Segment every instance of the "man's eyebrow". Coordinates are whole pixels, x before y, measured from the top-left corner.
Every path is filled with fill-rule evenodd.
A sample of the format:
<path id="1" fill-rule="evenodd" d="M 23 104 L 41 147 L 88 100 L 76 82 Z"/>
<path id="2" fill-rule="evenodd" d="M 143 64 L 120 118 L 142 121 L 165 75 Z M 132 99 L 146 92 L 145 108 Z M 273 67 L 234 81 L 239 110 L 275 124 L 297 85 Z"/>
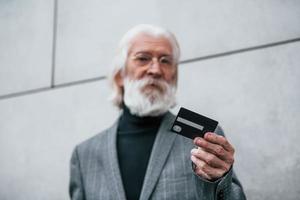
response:
<path id="1" fill-rule="evenodd" d="M 152 53 L 148 51 L 137 51 L 139 52 L 135 52 L 134 55 L 143 54 L 152 55 Z M 172 54 L 170 54 L 164 53 L 166 54 L 161 54 L 160 57 L 173 57 Z"/>
<path id="2" fill-rule="evenodd" d="M 139 52 L 135 52 L 134 55 L 141 54 L 153 54 L 147 51 L 137 51 Z"/>

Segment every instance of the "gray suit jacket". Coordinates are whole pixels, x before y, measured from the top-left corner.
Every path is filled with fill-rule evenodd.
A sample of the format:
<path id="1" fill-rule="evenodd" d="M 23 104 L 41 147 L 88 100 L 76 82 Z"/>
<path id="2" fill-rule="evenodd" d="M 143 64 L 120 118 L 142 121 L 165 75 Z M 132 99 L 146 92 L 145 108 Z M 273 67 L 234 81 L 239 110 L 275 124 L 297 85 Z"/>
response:
<path id="1" fill-rule="evenodd" d="M 202 200 L 229 199 L 235 200 L 246 199 L 241 186 L 231 169 L 223 178 L 214 182 L 207 181 L 195 175 L 191 167 L 190 152 L 194 146 L 192 140 L 169 131 L 175 116 L 168 112 L 162 122 L 156 137 L 148 165 L 140 197 L 140 200 L 154 199 L 157 200 L 165 199 L 176 200 L 188 200 L 197 199 Z M 71 168 L 69 192 L 72 200 L 124 200 L 126 199 L 119 168 L 117 155 L 116 144 L 117 131 L 118 121 L 112 127 L 76 146 L 71 159 Z M 223 135 L 222 129 L 217 128 L 216 132 Z"/>

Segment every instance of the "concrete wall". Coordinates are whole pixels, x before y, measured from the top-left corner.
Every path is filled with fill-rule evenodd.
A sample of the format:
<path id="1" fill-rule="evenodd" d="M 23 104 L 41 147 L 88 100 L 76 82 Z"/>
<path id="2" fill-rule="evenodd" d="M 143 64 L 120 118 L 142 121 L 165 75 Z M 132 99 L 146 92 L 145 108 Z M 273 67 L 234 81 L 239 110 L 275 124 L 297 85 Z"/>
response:
<path id="1" fill-rule="evenodd" d="M 236 162 L 234 167 L 243 184 L 248 199 L 294 200 L 300 197 L 300 151 L 299 144 L 300 100 L 300 70 L 299 66 L 300 60 L 300 2 L 296 0 L 211 1 L 205 0 L 184 1 L 164 0 L 145 1 L 89 0 L 85 1 L 73 0 L 37 1 L 0 0 L 0 177 L 0 200 L 13 199 L 17 200 L 34 199 L 68 199 L 69 160 L 71 152 L 75 145 L 109 126 L 117 118 L 118 112 L 107 100 L 110 90 L 106 80 L 98 77 L 106 76 L 118 41 L 127 29 L 139 23 L 152 23 L 166 27 L 176 34 L 182 47 L 182 61 L 191 61 L 180 65 L 178 96 L 179 105 L 174 111 L 183 106 L 216 119 L 222 124 L 227 136 L 236 148 Z"/>

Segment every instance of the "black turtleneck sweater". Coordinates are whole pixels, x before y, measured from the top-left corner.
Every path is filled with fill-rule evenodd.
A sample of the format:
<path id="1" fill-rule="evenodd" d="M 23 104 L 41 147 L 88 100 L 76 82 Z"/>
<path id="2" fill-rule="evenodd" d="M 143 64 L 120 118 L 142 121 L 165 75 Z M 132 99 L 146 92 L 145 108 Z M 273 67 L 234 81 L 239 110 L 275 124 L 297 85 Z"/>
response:
<path id="1" fill-rule="evenodd" d="M 119 120 L 117 135 L 117 146 L 118 158 L 120 169 L 122 179 L 127 199 L 130 200 L 138 200 L 140 195 L 145 175 L 153 144 L 161 122 L 163 116 L 155 117 L 139 117 L 131 114 L 128 108 L 124 106 L 123 113 Z"/>

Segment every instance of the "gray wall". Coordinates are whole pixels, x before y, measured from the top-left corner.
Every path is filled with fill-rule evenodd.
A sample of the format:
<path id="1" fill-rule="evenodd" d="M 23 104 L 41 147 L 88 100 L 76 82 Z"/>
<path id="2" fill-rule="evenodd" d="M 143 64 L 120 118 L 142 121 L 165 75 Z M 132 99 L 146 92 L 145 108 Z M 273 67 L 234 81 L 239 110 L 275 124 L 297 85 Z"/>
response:
<path id="1" fill-rule="evenodd" d="M 71 152 L 76 144 L 106 128 L 117 118 L 118 112 L 107 100 L 110 90 L 105 78 L 118 41 L 127 29 L 139 23 L 152 23 L 166 27 L 176 34 L 182 47 L 182 63 L 179 67 L 178 107 L 172 111 L 176 112 L 181 105 L 220 121 L 228 137 L 236 149 L 236 161 L 234 167 L 243 185 L 249 199 L 262 199 L 285 200 L 300 199 L 300 149 L 297 145 L 300 141 L 300 92 L 299 88 L 300 67 L 300 0 L 262 0 L 242 1 L 232 0 L 222 1 L 200 0 L 184 1 L 164 0 L 142 1 L 90 0 L 86 1 L 72 0 L 45 1 L 35 0 L 0 0 L 0 187 L 0 200 L 13 199 L 17 200 L 34 199 L 68 199 L 69 160 Z"/>

